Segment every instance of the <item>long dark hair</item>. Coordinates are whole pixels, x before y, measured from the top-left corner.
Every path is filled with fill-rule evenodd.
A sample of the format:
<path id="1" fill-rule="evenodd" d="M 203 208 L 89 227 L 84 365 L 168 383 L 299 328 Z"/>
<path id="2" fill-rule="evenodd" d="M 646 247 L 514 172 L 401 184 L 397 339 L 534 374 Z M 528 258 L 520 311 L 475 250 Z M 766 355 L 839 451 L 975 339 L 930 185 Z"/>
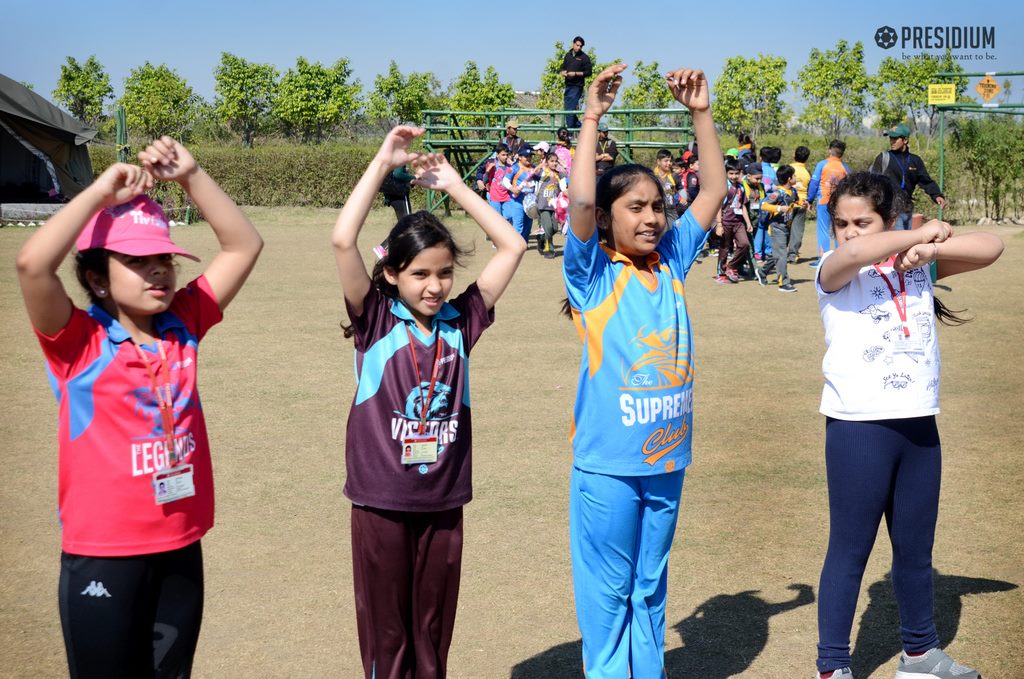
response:
<path id="1" fill-rule="evenodd" d="M 902 191 L 897 191 L 893 183 L 888 177 L 868 172 L 858 172 L 846 176 L 837 184 L 830 197 L 828 205 L 828 212 L 833 221 L 839 200 L 844 197 L 859 197 L 865 199 L 882 219 L 888 228 L 901 213 L 908 211 L 910 207 Z M 933 295 L 933 305 L 936 318 L 946 326 L 957 326 L 969 322 L 973 318 L 962 315 L 967 309 L 951 310 L 938 297 Z"/>
<path id="2" fill-rule="evenodd" d="M 384 295 L 391 298 L 398 298 L 398 289 L 385 278 L 385 268 L 397 274 L 406 269 L 414 258 L 425 249 L 440 246 L 445 247 L 451 254 L 456 265 L 461 265 L 464 258 L 468 253 L 456 243 L 452 234 L 444 224 L 428 211 L 419 211 L 407 215 L 398 220 L 388 236 L 385 256 L 376 262 L 371 274 L 372 284 Z M 351 337 L 354 331 L 351 324 L 341 323 L 345 338 Z"/>
<path id="3" fill-rule="evenodd" d="M 595 207 L 610 216 L 613 203 L 643 178 L 650 180 L 657 188 L 664 203 L 665 199 L 664 187 L 649 167 L 638 164 L 627 164 L 614 167 L 599 177 L 597 182 L 595 194 Z M 567 297 L 562 300 L 561 313 L 572 319 L 572 309 Z M 608 233 L 604 230 L 599 228 L 599 238 L 601 242 L 608 243 Z"/>

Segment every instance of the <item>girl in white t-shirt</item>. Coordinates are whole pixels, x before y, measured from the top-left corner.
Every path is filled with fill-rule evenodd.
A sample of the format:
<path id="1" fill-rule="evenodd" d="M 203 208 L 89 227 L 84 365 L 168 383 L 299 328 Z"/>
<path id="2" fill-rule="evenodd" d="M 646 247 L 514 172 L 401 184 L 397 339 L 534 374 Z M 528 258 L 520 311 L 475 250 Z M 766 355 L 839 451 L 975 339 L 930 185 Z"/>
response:
<path id="1" fill-rule="evenodd" d="M 829 545 L 821 575 L 818 605 L 819 637 L 817 666 L 820 678 L 850 679 L 850 634 L 861 581 L 882 516 L 886 517 L 893 549 L 892 579 L 899 608 L 903 649 L 896 679 L 976 679 L 981 675 L 952 661 L 940 648 L 934 622 L 931 555 L 938 507 L 941 456 L 935 416 L 939 411 L 939 353 L 935 330 L 935 317 L 950 325 L 965 322 L 933 297 L 929 265 L 935 261 L 938 278 L 986 267 L 999 257 L 1004 246 L 998 237 L 983 232 L 954 236 L 950 225 L 935 219 L 912 231 L 891 230 L 900 209 L 893 185 L 884 176 L 858 173 L 841 180 L 828 203 L 838 247 L 822 256 L 816 283 L 827 348 L 822 368 L 826 379 L 820 410 L 826 417 L 826 456 L 830 517 Z"/>

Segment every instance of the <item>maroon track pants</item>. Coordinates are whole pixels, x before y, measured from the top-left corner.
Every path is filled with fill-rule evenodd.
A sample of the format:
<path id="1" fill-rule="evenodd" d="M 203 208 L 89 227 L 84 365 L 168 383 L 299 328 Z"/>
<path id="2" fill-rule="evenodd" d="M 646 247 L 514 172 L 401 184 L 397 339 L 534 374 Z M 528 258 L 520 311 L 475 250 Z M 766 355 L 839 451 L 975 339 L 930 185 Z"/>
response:
<path id="1" fill-rule="evenodd" d="M 746 228 L 744 223 L 733 223 L 723 222 L 722 227 L 724 232 L 721 238 L 718 257 L 719 268 L 724 274 L 726 270 L 737 270 L 746 260 L 750 244 Z M 733 257 L 729 260 L 728 253 L 731 245 L 735 245 Z"/>
<path id="2" fill-rule="evenodd" d="M 446 677 L 447 657 L 452 638 L 459 592 L 463 535 L 463 507 L 439 512 L 400 512 L 353 505 L 351 517 L 354 586 L 359 643 L 365 677 L 377 679 L 421 679 Z"/>

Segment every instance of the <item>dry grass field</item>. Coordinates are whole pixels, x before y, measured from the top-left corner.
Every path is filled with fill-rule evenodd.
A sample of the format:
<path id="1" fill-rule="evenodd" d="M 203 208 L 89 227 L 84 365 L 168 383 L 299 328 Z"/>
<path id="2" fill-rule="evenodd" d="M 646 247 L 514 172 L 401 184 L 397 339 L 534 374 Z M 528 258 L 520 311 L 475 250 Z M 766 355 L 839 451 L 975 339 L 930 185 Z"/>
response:
<path id="1" fill-rule="evenodd" d="M 350 342 L 340 335 L 343 307 L 328 242 L 333 210 L 250 209 L 250 215 L 266 239 L 265 252 L 250 282 L 203 345 L 200 377 L 217 477 L 217 527 L 205 538 L 206 612 L 194 673 L 199 677 L 358 677 L 359 673 L 349 550 L 348 504 L 342 496 L 344 423 L 354 391 Z M 750 282 L 719 287 L 710 260 L 693 267 L 686 290 L 694 324 L 697 368 L 694 461 L 687 477 L 669 581 L 667 649 L 668 677 L 813 677 L 816 637 L 815 595 L 828 527 L 823 451 L 823 417 L 816 412 L 821 388 L 822 331 L 808 265 L 794 266 L 798 295 L 784 295 Z M 475 499 L 467 508 L 462 595 L 450 661 L 452 678 L 582 677 L 570 579 L 567 514 L 571 452 L 566 438 L 580 355 L 576 332 L 557 312 L 563 294 L 559 262 L 528 252 L 513 285 L 497 307 L 497 322 L 473 351 Z M 942 433 L 945 467 L 935 558 L 937 614 L 942 640 L 951 654 L 996 679 L 1024 676 L 1024 450 L 1022 344 L 1024 331 L 1024 233 L 1005 227 L 1006 252 L 995 267 L 949 280 L 943 299 L 954 308 L 970 307 L 977 320 L 963 327 L 940 330 L 944 362 Z M 60 542 L 56 514 L 56 407 L 19 296 L 12 262 L 29 229 L 0 228 L 0 360 L 4 400 L 0 431 L 0 677 L 66 677 L 56 597 Z M 868 568 L 855 624 L 854 672 L 859 679 L 892 677 L 899 648 L 896 610 L 887 577 L 890 550 L 883 529 Z M 457 216 L 448 221 L 463 244 L 476 243 L 476 254 L 456 279 L 459 290 L 479 271 L 491 250 L 474 225 Z M 175 230 L 178 242 L 208 260 L 216 247 L 211 232 L 202 224 Z M 374 212 L 363 239 L 367 256 L 389 226 L 390 211 Z M 200 265 L 183 261 L 183 280 L 198 274 Z M 805 251 L 814 248 L 810 226 Z"/>

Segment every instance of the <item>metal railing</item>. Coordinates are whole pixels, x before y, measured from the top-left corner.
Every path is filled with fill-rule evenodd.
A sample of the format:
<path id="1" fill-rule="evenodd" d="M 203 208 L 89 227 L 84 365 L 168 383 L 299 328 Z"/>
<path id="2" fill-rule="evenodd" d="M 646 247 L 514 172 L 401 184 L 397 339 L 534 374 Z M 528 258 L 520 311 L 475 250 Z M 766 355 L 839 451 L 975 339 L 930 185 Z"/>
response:
<path id="1" fill-rule="evenodd" d="M 547 141 L 553 144 L 567 114 L 583 115 L 578 111 L 521 108 L 495 111 L 429 110 L 423 112 L 423 143 L 427 151 L 444 153 L 466 182 L 475 176 L 478 167 L 492 155 L 495 146 L 504 138 L 508 121 L 514 118 L 518 124 L 518 135 L 528 143 Z M 615 142 L 621 158 L 626 162 L 634 162 L 634 151 L 638 149 L 667 149 L 681 151 L 693 137 L 692 123 L 689 112 L 682 108 L 661 109 L 612 109 L 601 120 L 609 125 L 609 135 Z M 439 197 L 427 192 L 427 208 L 432 211 L 445 204 L 446 194 Z"/>

